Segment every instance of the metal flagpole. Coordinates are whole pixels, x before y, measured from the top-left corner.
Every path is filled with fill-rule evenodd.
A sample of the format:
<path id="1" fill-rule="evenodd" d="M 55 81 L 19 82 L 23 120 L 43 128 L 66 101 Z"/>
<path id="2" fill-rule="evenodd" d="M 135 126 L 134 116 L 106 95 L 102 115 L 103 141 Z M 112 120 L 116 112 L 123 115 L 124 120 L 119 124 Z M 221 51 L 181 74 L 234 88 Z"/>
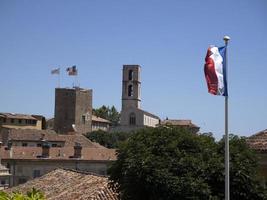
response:
<path id="1" fill-rule="evenodd" d="M 226 94 L 225 97 L 225 200 L 230 200 L 230 185 L 229 168 L 229 142 L 228 125 L 228 94 Z M 225 62 L 226 78 L 228 78 L 227 69 L 227 48 L 228 42 L 230 39 L 230 37 L 228 36 L 224 36 L 225 46 Z"/>
<path id="2" fill-rule="evenodd" d="M 58 74 L 58 88 L 60 88 L 60 71 L 59 71 L 59 74 Z M 60 69 L 59 69 L 60 70 Z"/>

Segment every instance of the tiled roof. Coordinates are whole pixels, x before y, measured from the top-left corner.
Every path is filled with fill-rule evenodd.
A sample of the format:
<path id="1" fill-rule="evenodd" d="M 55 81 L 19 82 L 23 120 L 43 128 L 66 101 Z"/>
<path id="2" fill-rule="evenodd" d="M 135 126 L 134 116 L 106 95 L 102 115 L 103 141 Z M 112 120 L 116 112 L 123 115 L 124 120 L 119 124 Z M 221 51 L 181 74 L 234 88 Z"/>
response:
<path id="1" fill-rule="evenodd" d="M 256 150 L 259 151 L 266 152 L 267 150 L 267 129 L 264 130 L 259 132 L 247 138 L 247 143 L 251 148 Z"/>
<path id="2" fill-rule="evenodd" d="M 0 113 L 1 118 L 2 117 L 16 119 L 24 119 L 37 120 L 36 118 L 31 115 L 22 114 L 10 113 Z"/>
<path id="3" fill-rule="evenodd" d="M 165 125 L 178 126 L 186 126 L 195 127 L 199 127 L 197 126 L 190 121 L 192 120 L 182 120 L 170 119 L 166 119 L 168 120 L 163 120 L 161 123 L 161 125 Z"/>
<path id="4" fill-rule="evenodd" d="M 40 157 L 42 154 L 42 147 L 23 147 L 15 146 L 11 148 L 13 149 L 12 150 L 8 150 L 4 147 L 1 148 L 0 157 L 4 160 L 10 159 L 23 160 L 72 160 L 75 158 L 72 158 L 74 154 L 74 148 L 72 147 L 51 147 L 49 152 L 49 156 L 48 158 L 44 158 Z M 90 148 L 86 147 L 88 148 L 82 148 L 82 153 L 81 151 L 82 157 L 78 160 L 91 161 L 111 161 L 116 160 L 116 150 L 114 149 L 100 148 Z"/>
<path id="5" fill-rule="evenodd" d="M 71 170 L 61 169 L 57 169 L 39 178 L 34 179 L 18 186 L 10 189 L 6 190 L 8 192 L 17 191 L 25 193 L 27 191 L 29 191 L 33 188 L 40 190 L 44 193 L 47 200 L 118 200 L 118 196 L 112 189 L 108 187 L 108 178 L 99 176 L 93 175 L 89 173 L 75 171 Z"/>
<path id="6" fill-rule="evenodd" d="M 161 119 L 157 116 L 153 114 L 143 110 L 139 109 L 140 110 L 146 115 L 150 117 L 155 118 L 160 120 Z"/>
<path id="7" fill-rule="evenodd" d="M 104 119 L 100 117 L 98 117 L 94 115 L 92 115 L 92 121 L 106 123 L 110 123 L 108 124 L 112 123 L 108 120 Z"/>
<path id="8" fill-rule="evenodd" d="M 61 142 L 65 142 L 65 146 L 73 146 L 76 144 L 74 143 L 79 143 L 84 147 L 104 148 L 104 147 L 87 139 L 84 135 L 75 133 L 69 135 L 57 134 L 55 131 L 51 130 L 45 130 L 25 129 L 8 129 L 8 134 L 7 132 L 6 140 L 21 141 L 39 141 L 43 139 L 48 141 L 49 142 L 57 142 L 55 141 Z M 2 136 L 1 135 L 0 140 Z"/>

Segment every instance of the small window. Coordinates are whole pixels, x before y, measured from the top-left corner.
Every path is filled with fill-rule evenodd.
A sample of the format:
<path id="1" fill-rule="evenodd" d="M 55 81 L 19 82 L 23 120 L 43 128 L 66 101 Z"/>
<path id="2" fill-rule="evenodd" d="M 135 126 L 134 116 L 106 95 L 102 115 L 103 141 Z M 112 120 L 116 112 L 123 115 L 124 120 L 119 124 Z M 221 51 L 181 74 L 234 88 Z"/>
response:
<path id="1" fill-rule="evenodd" d="M 41 176 L 40 170 L 34 170 L 33 173 L 33 178 L 36 178 Z"/>
<path id="2" fill-rule="evenodd" d="M 58 147 L 58 145 L 56 144 L 52 144 L 52 147 Z"/>
<path id="3" fill-rule="evenodd" d="M 82 124 L 85 124 L 85 117 L 86 119 L 85 115 L 82 115 Z"/>
<path id="4" fill-rule="evenodd" d="M 22 143 L 22 147 L 23 146 L 25 147 L 29 145 L 26 143 Z"/>
<path id="5" fill-rule="evenodd" d="M 133 96 L 133 87 L 134 86 L 130 85 L 128 87 L 128 96 Z"/>
<path id="6" fill-rule="evenodd" d="M 3 118 L 3 122 L 6 123 L 6 118 Z"/>
<path id="7" fill-rule="evenodd" d="M 41 143 L 37 143 L 37 147 L 41 147 L 43 145 Z"/>
<path id="8" fill-rule="evenodd" d="M 130 125 L 136 125 L 136 117 L 134 113 L 131 113 L 129 117 L 129 121 Z"/>
<path id="9" fill-rule="evenodd" d="M 1 180 L 1 185 L 5 185 L 6 183 L 6 181 L 5 180 Z"/>
<path id="10" fill-rule="evenodd" d="M 27 180 L 26 178 L 19 178 L 18 183 L 20 184 L 22 184 L 28 181 Z"/>
<path id="11" fill-rule="evenodd" d="M 133 70 L 129 70 L 129 72 L 128 76 L 129 80 L 133 80 Z"/>
<path id="12" fill-rule="evenodd" d="M 14 123 L 14 119 L 11 119 L 11 123 Z"/>
<path id="13" fill-rule="evenodd" d="M 20 119 L 18 121 L 20 125 L 22 122 L 22 120 Z"/>

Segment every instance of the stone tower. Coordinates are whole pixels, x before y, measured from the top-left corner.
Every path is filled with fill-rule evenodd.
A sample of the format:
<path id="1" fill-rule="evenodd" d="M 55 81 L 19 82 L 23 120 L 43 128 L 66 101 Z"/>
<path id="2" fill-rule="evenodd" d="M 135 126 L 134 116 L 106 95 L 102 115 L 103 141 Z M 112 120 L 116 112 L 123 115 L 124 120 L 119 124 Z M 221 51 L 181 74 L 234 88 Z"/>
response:
<path id="1" fill-rule="evenodd" d="M 140 109 L 141 98 L 140 93 L 141 84 L 140 79 L 140 71 L 141 69 L 139 65 L 123 65 L 123 69 L 122 88 L 122 110 L 128 109 L 128 108 L 132 107 Z"/>
<path id="2" fill-rule="evenodd" d="M 86 133 L 91 131 L 92 113 L 92 90 L 90 90 L 79 88 L 55 88 L 55 102 L 54 125 L 54 130 L 57 132 L 62 134 L 75 131 L 82 133 Z"/>
<path id="3" fill-rule="evenodd" d="M 141 109 L 141 102 L 140 91 L 141 87 L 140 76 L 141 67 L 138 65 L 123 65 L 122 84 L 122 105 L 121 116 L 121 120 L 120 122 L 121 126 L 128 127 L 138 126 L 142 124 L 142 118 L 140 114 Z"/>

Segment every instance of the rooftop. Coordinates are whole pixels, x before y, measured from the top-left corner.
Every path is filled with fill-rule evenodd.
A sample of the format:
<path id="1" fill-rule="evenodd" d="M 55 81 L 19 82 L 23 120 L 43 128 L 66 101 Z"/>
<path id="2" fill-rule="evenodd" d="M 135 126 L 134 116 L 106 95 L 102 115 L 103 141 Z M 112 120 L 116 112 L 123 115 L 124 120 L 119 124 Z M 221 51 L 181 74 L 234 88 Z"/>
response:
<path id="1" fill-rule="evenodd" d="M 118 198 L 117 194 L 112 189 L 108 187 L 108 179 L 105 177 L 95 175 L 88 173 L 71 170 L 61 169 L 57 169 L 41 177 L 27 182 L 16 187 L 11 188 L 6 190 L 7 192 L 18 191 L 24 193 L 31 190 L 33 188 L 40 190 L 44 193 L 47 200 L 57 200 L 61 199 L 68 200 L 85 200 L 83 199 L 92 200 L 117 200 Z"/>
<path id="2" fill-rule="evenodd" d="M 10 113 L 0 113 L 0 117 L 14 119 L 26 119 L 33 120 L 37 120 L 36 117 L 35 117 L 31 115 L 24 114 Z"/>
<path id="3" fill-rule="evenodd" d="M 81 134 L 75 133 L 67 135 L 63 134 L 57 134 L 55 131 L 51 130 L 45 130 L 25 129 L 7 129 L 3 129 L 2 133 L 0 135 L 0 141 L 2 141 L 5 145 L 9 139 L 9 141 L 40 141 L 44 139 L 45 140 L 49 142 L 64 142 L 65 147 L 66 146 L 74 146 L 76 142 L 77 143 L 80 143 L 82 147 L 101 148 L 106 148 L 99 144 L 91 141 Z"/>
<path id="4" fill-rule="evenodd" d="M 191 120 L 185 120 L 169 119 L 165 119 L 167 120 L 163 120 L 161 123 L 161 125 L 165 125 L 176 126 L 184 126 L 195 127 L 199 128 L 197 125 L 193 124 Z"/>
<path id="5" fill-rule="evenodd" d="M 247 142 L 249 146 L 253 149 L 258 150 L 256 151 L 267 152 L 267 129 L 266 129 L 264 130 L 263 130 L 247 138 Z"/>

